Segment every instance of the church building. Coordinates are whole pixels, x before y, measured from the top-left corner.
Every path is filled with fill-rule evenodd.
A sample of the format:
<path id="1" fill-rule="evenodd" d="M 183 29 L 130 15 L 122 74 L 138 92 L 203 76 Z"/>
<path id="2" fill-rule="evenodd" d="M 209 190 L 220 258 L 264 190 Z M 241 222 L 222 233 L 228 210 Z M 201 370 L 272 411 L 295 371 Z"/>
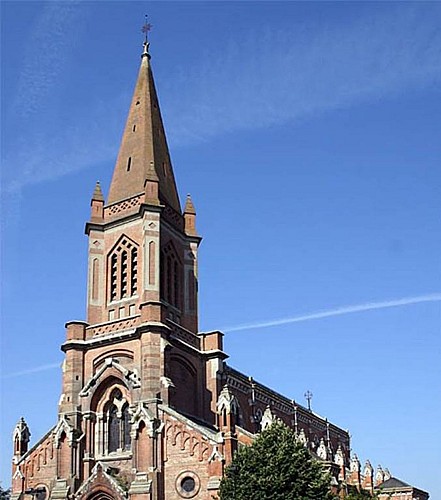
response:
<path id="1" fill-rule="evenodd" d="M 209 500 L 216 498 L 221 478 L 239 444 L 250 444 L 257 433 L 277 418 L 294 428 L 299 438 L 331 473 L 333 490 L 344 492 L 348 483 L 373 491 L 376 483 L 370 463 L 362 471 L 357 457 L 351 454 L 349 433 L 341 428 L 229 366 L 220 331 L 200 332 L 198 328 L 198 247 L 202 239 L 197 230 L 195 207 L 190 197 L 181 205 L 175 180 L 151 68 L 149 44 L 145 42 L 140 67 L 108 194 L 104 196 L 98 182 L 92 195 L 90 220 L 85 224 L 88 241 L 87 321 L 71 321 L 66 324 L 66 339 L 61 348 L 65 355 L 62 371 L 62 390 L 55 425 L 30 448 L 30 431 L 24 419 L 19 421 L 13 433 L 12 500 L 76 499 L 81 500 L 170 500 L 190 499 Z M 390 475 L 383 473 L 382 480 L 393 486 Z"/>

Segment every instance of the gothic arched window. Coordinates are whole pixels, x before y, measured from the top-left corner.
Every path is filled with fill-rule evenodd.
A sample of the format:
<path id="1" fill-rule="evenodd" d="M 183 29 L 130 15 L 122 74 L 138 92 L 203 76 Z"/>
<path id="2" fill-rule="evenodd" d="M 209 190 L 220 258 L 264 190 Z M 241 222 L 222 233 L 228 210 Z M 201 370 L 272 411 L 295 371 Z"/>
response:
<path id="1" fill-rule="evenodd" d="M 130 427 L 130 423 L 129 408 L 127 403 L 123 409 L 122 419 L 122 423 L 123 428 L 122 437 L 123 443 L 122 448 L 125 449 L 130 449 L 131 442 Z"/>
<path id="2" fill-rule="evenodd" d="M 110 301 L 116 301 L 137 295 L 138 249 L 134 242 L 123 236 L 119 243 L 118 243 L 109 257 L 109 297 Z"/>
<path id="3" fill-rule="evenodd" d="M 107 436 L 107 446 L 105 451 L 108 453 L 121 452 L 125 450 L 130 450 L 131 445 L 129 405 L 118 388 L 112 391 L 108 402 L 106 406 L 104 419 L 105 423 L 105 432 Z"/>
<path id="4" fill-rule="evenodd" d="M 118 450 L 120 442 L 120 420 L 118 417 L 118 411 L 116 405 L 111 405 L 108 416 L 108 452 L 114 452 Z"/>

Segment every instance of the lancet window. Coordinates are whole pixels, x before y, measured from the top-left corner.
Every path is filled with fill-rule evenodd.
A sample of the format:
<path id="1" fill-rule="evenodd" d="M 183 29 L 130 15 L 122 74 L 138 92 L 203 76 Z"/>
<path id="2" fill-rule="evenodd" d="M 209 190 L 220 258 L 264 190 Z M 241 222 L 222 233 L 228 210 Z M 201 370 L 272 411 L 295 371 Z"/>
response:
<path id="1" fill-rule="evenodd" d="M 104 419 L 103 417 L 104 427 L 105 443 L 107 443 L 106 449 L 104 451 L 108 453 L 121 452 L 129 450 L 131 446 L 130 421 L 129 407 L 128 402 L 124 399 L 120 389 L 115 389 L 111 394 L 109 400 L 104 409 Z"/>
<path id="2" fill-rule="evenodd" d="M 122 299 L 131 297 L 137 294 L 138 282 L 138 249 L 135 243 L 126 238 L 122 238 L 109 257 L 109 297 L 110 301 L 117 301 Z"/>

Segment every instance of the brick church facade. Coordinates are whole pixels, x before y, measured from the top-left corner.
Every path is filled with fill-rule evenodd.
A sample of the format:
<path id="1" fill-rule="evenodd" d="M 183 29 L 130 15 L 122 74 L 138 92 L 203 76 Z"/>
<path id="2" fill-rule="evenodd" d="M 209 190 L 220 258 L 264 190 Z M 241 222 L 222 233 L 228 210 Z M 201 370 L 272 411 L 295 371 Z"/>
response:
<path id="1" fill-rule="evenodd" d="M 146 43 L 136 84 L 107 199 L 97 184 L 91 200 L 91 217 L 85 228 L 89 239 L 88 268 L 87 320 L 66 323 L 66 340 L 62 347 L 64 354 L 62 391 L 56 425 L 29 449 L 30 431 L 23 418 L 17 424 L 13 436 L 12 500 L 37 498 L 93 500 L 170 500 L 191 499 L 210 500 L 216 497 L 223 472 L 239 444 L 249 444 L 260 430 L 277 418 L 294 428 L 302 441 L 330 472 L 334 490 L 343 493 L 348 483 L 371 491 L 384 481 L 394 484 L 386 470 L 375 474 L 368 462 L 363 471 L 356 456 L 350 454 L 350 436 L 345 430 L 228 366 L 221 332 L 198 332 L 198 247 L 201 240 L 196 228 L 196 211 L 189 196 L 182 211 L 168 149 Z"/>

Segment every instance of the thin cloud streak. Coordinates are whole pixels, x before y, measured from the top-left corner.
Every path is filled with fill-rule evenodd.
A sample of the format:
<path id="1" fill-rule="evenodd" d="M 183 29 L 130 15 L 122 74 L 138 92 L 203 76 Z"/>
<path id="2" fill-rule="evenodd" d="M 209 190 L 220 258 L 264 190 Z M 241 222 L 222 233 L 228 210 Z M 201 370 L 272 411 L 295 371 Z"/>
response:
<path id="1" fill-rule="evenodd" d="M 178 75 L 165 82 L 170 91 L 167 120 L 173 142 L 184 145 L 209 140 L 221 134 L 276 125 L 317 115 L 336 109 L 347 108 L 355 104 L 374 101 L 414 88 L 423 88 L 441 79 L 441 37 L 436 14 L 431 19 L 428 10 L 401 6 L 381 15 L 365 15 L 349 24 L 331 24 L 315 25 L 293 24 L 288 28 L 266 27 L 264 31 L 252 30 L 221 45 L 221 53 L 208 53 L 196 67 L 186 66 L 179 69 Z"/>
<path id="2" fill-rule="evenodd" d="M 360 312 L 376 310 L 431 302 L 441 302 L 441 293 L 435 293 L 426 295 L 396 299 L 378 302 L 371 302 L 355 305 L 344 306 L 333 309 L 319 311 L 303 315 L 296 316 L 289 318 L 285 318 L 247 324 L 230 327 L 221 330 L 226 333 L 277 326 L 337 316 L 340 316 Z"/>
<path id="3" fill-rule="evenodd" d="M 400 298 L 387 301 L 375 302 L 370 302 L 362 304 L 346 306 L 328 310 L 324 310 L 313 313 L 287 318 L 277 319 L 264 322 L 260 322 L 247 324 L 224 328 L 222 331 L 226 333 L 284 325 L 336 316 L 351 314 L 359 312 L 369 311 L 431 302 L 441 302 L 441 293 L 436 293 L 419 296 Z M 61 367 L 61 362 L 57 362 L 43 365 L 8 374 L 2 376 L 3 379 L 13 378 L 46 371 Z"/>
<path id="4" fill-rule="evenodd" d="M 17 94 L 12 106 L 13 111 L 22 118 L 28 120 L 30 115 L 40 111 L 67 67 L 73 41 L 71 26 L 75 26 L 76 37 L 78 34 L 78 27 L 82 25 L 78 21 L 81 14 L 80 3 L 76 0 L 66 0 L 62 2 L 49 2 L 44 8 L 42 14 L 38 17 L 30 37 L 29 44 L 30 49 L 24 55 L 24 61 L 18 84 Z"/>
<path id="5" fill-rule="evenodd" d="M 60 362 L 56 362 L 58 363 L 52 363 L 39 366 L 20 371 L 6 374 L 1 377 L 4 379 L 6 379 L 18 377 L 32 374 L 46 371 L 51 370 L 56 368 L 60 368 L 60 367 L 62 363 Z"/>
<path id="6" fill-rule="evenodd" d="M 169 77 L 159 84 L 163 112 L 172 147 L 187 146 L 214 139 L 223 134 L 256 129 L 295 121 L 356 104 L 375 101 L 411 89 L 425 88 L 441 80 L 441 32 L 438 26 L 436 5 L 420 7 L 413 6 L 392 8 L 385 14 L 364 15 L 350 24 L 292 25 L 288 28 L 267 26 L 264 31 L 253 28 L 234 37 L 192 62 L 169 69 Z M 64 6 L 49 6 L 37 25 L 33 36 L 45 49 L 37 62 L 27 57 L 16 97 L 18 116 L 22 121 L 17 134 L 3 153 L 4 192 L 15 193 L 27 185 L 48 181 L 115 158 L 128 100 L 126 95 L 115 95 L 109 108 L 108 101 L 90 103 L 60 124 L 51 113 L 51 93 L 62 94 L 65 74 L 62 70 L 73 46 L 61 36 L 61 29 L 47 29 L 48 24 L 64 26 L 77 16 L 87 14 L 83 4 L 73 1 Z M 44 130 L 22 118 L 31 116 L 39 122 L 49 124 Z M 32 85 L 27 94 L 25 83 Z"/>

